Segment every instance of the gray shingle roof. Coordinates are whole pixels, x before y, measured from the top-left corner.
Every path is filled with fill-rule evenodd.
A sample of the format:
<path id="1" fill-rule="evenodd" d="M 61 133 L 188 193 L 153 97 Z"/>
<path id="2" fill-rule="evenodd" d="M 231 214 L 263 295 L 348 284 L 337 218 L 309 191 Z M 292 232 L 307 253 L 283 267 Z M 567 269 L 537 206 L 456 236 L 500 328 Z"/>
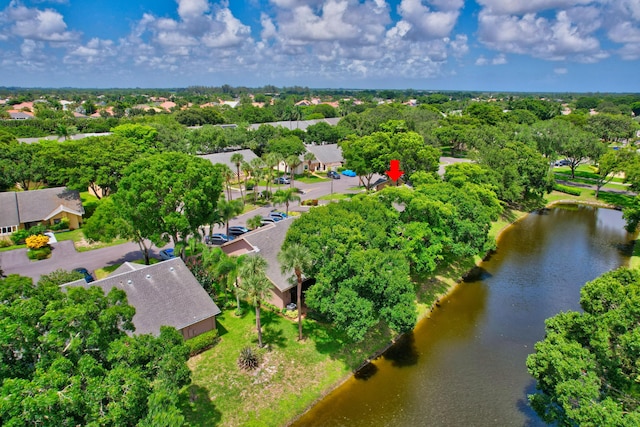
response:
<path id="1" fill-rule="evenodd" d="M 179 330 L 220 313 L 221 311 L 194 277 L 180 258 L 174 258 L 150 266 L 124 265 L 114 272 L 125 271 L 91 283 L 87 283 L 82 280 L 65 284 L 63 288 L 69 286 L 82 286 L 86 288 L 93 286 L 101 287 L 107 294 L 113 287 L 126 291 L 129 305 L 133 306 L 136 310 L 133 320 L 136 334 L 149 334 L 159 335 L 161 325 L 172 326 Z"/>
<path id="2" fill-rule="evenodd" d="M 20 222 L 19 218 L 18 209 L 17 197 L 15 192 L 0 192 L 0 227 L 13 226 L 17 226 Z"/>
<path id="3" fill-rule="evenodd" d="M 340 118 L 327 118 L 323 119 L 308 120 L 290 121 L 284 121 L 264 123 L 251 124 L 249 127 L 250 130 L 257 130 L 260 126 L 265 125 L 269 125 L 275 127 L 283 127 L 291 130 L 296 129 L 300 129 L 305 131 L 309 126 L 314 125 L 320 122 L 324 122 L 332 126 L 334 126 L 339 122 Z"/>
<path id="4" fill-rule="evenodd" d="M 222 163 L 220 164 L 226 164 L 234 172 L 236 171 L 236 167 L 235 163 L 231 162 L 231 156 L 237 153 L 242 154 L 245 162 L 250 162 L 254 159 L 258 157 L 254 152 L 248 149 L 233 151 L 217 153 L 198 156 L 211 161 L 212 164 Z"/>
<path id="5" fill-rule="evenodd" d="M 41 221 L 47 218 L 56 210 L 60 208 L 81 215 L 85 214 L 78 191 L 70 190 L 65 187 L 56 187 L 47 189 L 17 192 L 13 193 L 8 192 L 4 193 L 0 193 L 0 225 L 16 225 L 21 223 Z"/>
<path id="6" fill-rule="evenodd" d="M 344 162 L 344 159 L 341 148 L 336 144 L 315 145 L 311 144 L 306 146 L 306 150 L 314 154 L 316 160 L 324 164 L 340 163 Z"/>
<path id="7" fill-rule="evenodd" d="M 296 218 L 289 218 L 271 225 L 264 226 L 245 235 L 233 241 L 235 242 L 241 240 L 248 242 L 255 250 L 248 255 L 261 255 L 267 262 L 267 276 L 278 289 L 283 292 L 294 287 L 296 284 L 291 279 L 293 273 L 282 274 L 280 264 L 278 261 L 277 256 L 280 251 L 290 225 Z M 235 248 L 239 243 L 231 243 L 222 247 L 227 253 L 231 252 L 236 254 Z"/>

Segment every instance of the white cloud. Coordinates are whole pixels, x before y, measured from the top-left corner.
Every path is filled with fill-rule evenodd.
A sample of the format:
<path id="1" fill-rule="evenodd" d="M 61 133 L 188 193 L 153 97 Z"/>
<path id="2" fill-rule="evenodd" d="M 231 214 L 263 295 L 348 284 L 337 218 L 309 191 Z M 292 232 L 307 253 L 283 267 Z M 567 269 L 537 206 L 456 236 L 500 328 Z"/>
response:
<path id="1" fill-rule="evenodd" d="M 403 22 L 410 24 L 411 30 L 408 32 L 412 37 L 420 39 L 431 39 L 448 37 L 457 21 L 462 4 L 458 1 L 447 3 L 446 10 L 442 11 L 433 10 L 423 4 L 423 0 L 402 0 L 398 8 L 398 12 L 403 19 L 398 24 Z M 445 2 L 440 1 L 435 3 L 437 4 Z"/>
<path id="2" fill-rule="evenodd" d="M 569 11 L 560 11 L 556 13 L 555 19 L 549 19 L 530 13 L 520 16 L 495 15 L 485 9 L 479 14 L 479 27 L 478 34 L 479 40 L 487 46 L 502 53 L 513 53 L 522 54 L 549 60 L 558 60 L 571 59 L 587 62 L 599 60 L 607 55 L 601 50 L 600 43 L 593 33 L 599 28 L 599 23 L 591 18 L 586 25 L 578 19 L 591 17 L 587 9 L 574 9 Z"/>
<path id="3" fill-rule="evenodd" d="M 507 60 L 505 55 L 504 54 L 500 54 L 491 59 L 486 58 L 484 55 L 480 55 L 475 61 L 475 65 L 481 66 L 492 65 L 502 65 L 507 63 Z"/>
<path id="4" fill-rule="evenodd" d="M 555 74 L 562 75 L 564 75 L 568 73 L 568 69 L 566 68 L 562 67 L 560 68 L 556 68 L 553 70 Z"/>
<path id="5" fill-rule="evenodd" d="M 565 9 L 580 5 L 596 4 L 597 0 L 529 0 L 525 1 L 521 0 L 477 0 L 478 3 L 493 14 L 506 15 L 520 15 L 530 13 L 534 13 L 551 10 Z"/>
<path id="6" fill-rule="evenodd" d="M 15 1 L 11 1 L 8 7 L 0 13 L 0 22 L 10 23 L 9 32 L 6 36 L 16 36 L 24 39 L 40 41 L 57 42 L 68 42 L 76 40 L 81 36 L 78 32 L 67 31 L 67 26 L 62 15 L 53 9 L 49 9 L 41 10 L 33 8 L 28 8 Z"/>
<path id="7" fill-rule="evenodd" d="M 192 18 L 196 18 L 201 16 L 209 11 L 209 5 L 207 0 L 177 0 L 178 4 L 178 14 L 182 20 L 187 20 Z"/>

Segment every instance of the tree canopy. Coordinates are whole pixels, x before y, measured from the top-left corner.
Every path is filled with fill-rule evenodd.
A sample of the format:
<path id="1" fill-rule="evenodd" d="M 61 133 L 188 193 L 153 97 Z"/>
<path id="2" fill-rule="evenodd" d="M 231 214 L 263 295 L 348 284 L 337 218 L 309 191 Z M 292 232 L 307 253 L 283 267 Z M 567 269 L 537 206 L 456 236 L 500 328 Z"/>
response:
<path id="1" fill-rule="evenodd" d="M 89 425 L 119 426 L 126 425 L 183 425 L 184 419 L 177 405 L 179 389 L 190 382 L 190 372 L 186 364 L 189 351 L 184 345 L 181 334 L 172 328 L 163 327 L 158 338 L 148 335 L 128 336 L 127 331 L 133 331 L 132 318 L 135 310 L 127 304 L 124 291 L 113 290 L 105 296 L 100 288 L 71 288 L 62 293 L 57 284 L 46 281 L 34 286 L 30 278 L 12 275 L 0 281 L 0 401 L 0 423 L 5 426 L 48 425 L 64 426 Z"/>
<path id="2" fill-rule="evenodd" d="M 545 422 L 561 425 L 610 426 L 640 426 L 640 388 L 637 383 L 640 373 L 640 271 L 622 268 L 608 273 L 585 285 L 581 292 L 580 304 L 584 312 L 567 312 L 556 315 L 546 321 L 546 338 L 535 345 L 535 353 L 527 358 L 527 368 L 537 381 L 537 392 L 529 397 L 532 406 Z"/>

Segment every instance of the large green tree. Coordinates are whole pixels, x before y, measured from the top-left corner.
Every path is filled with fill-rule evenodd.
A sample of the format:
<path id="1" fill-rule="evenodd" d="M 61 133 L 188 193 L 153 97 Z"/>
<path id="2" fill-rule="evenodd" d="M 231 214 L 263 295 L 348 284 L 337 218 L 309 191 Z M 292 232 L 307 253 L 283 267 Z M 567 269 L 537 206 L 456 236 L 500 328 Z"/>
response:
<path id="1" fill-rule="evenodd" d="M 409 278 L 409 263 L 402 251 L 397 232 L 398 212 L 372 196 L 368 196 L 317 207 L 297 220 L 290 226 L 285 242 L 285 248 L 292 244 L 300 244 L 307 247 L 314 262 L 305 274 L 316 279 L 315 284 L 305 293 L 307 306 L 327 317 L 353 340 L 362 340 L 368 330 L 381 322 L 398 332 L 409 331 L 415 324 L 416 316 L 414 287 Z"/>
<path id="2" fill-rule="evenodd" d="M 197 234 L 199 227 L 215 222 L 217 213 L 217 204 L 222 188 L 220 173 L 208 160 L 179 153 L 163 153 L 142 158 L 134 162 L 124 172 L 124 178 L 120 181 L 118 191 L 112 196 L 114 204 L 120 212 L 120 216 L 142 237 L 148 239 L 158 246 L 163 246 L 171 239 L 175 245 L 181 242 L 184 249 L 189 235 Z"/>
<path id="3" fill-rule="evenodd" d="M 581 292 L 580 304 L 584 312 L 567 312 L 556 315 L 546 321 L 546 338 L 535 345 L 535 353 L 527 358 L 527 368 L 537 381 L 537 392 L 529 397 L 532 406 L 544 421 L 557 425 L 570 426 L 578 425 L 593 426 L 640 426 L 640 388 L 638 384 L 640 371 L 640 271 L 623 268 L 606 274 L 584 286 Z"/>
<path id="4" fill-rule="evenodd" d="M 132 320 L 135 310 L 127 304 L 125 292 L 115 289 L 105 296 L 100 288 L 69 288 L 64 294 L 55 283 L 46 282 L 34 286 L 29 278 L 12 275 L 0 281 L 0 359 L 0 424 L 7 426 L 40 425 L 63 426 L 88 425 L 120 426 L 127 425 L 168 425 L 163 420 L 173 420 L 172 425 L 183 425 L 184 419 L 178 407 L 178 395 L 181 388 L 190 382 L 190 372 L 186 364 L 188 353 L 180 333 L 173 328 L 163 327 L 158 338 L 149 335 L 127 336 L 133 329 Z"/>

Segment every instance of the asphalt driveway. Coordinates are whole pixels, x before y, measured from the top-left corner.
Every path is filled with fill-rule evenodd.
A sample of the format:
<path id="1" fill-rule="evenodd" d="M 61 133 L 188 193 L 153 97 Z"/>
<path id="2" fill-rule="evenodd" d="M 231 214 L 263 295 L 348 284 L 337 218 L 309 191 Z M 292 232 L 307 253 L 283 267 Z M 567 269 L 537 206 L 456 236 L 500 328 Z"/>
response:
<path id="1" fill-rule="evenodd" d="M 26 255 L 27 249 L 18 249 L 4 252 L 0 252 L 0 265 L 6 275 L 11 274 L 18 274 L 38 280 L 41 275 L 48 274 L 57 269 L 71 270 L 77 267 L 85 267 L 91 272 L 98 268 L 143 258 L 142 254 L 137 244 L 129 243 L 83 252 L 77 252 L 72 241 L 63 241 L 52 244 L 52 254 L 49 259 L 37 261 L 30 261 Z"/>

